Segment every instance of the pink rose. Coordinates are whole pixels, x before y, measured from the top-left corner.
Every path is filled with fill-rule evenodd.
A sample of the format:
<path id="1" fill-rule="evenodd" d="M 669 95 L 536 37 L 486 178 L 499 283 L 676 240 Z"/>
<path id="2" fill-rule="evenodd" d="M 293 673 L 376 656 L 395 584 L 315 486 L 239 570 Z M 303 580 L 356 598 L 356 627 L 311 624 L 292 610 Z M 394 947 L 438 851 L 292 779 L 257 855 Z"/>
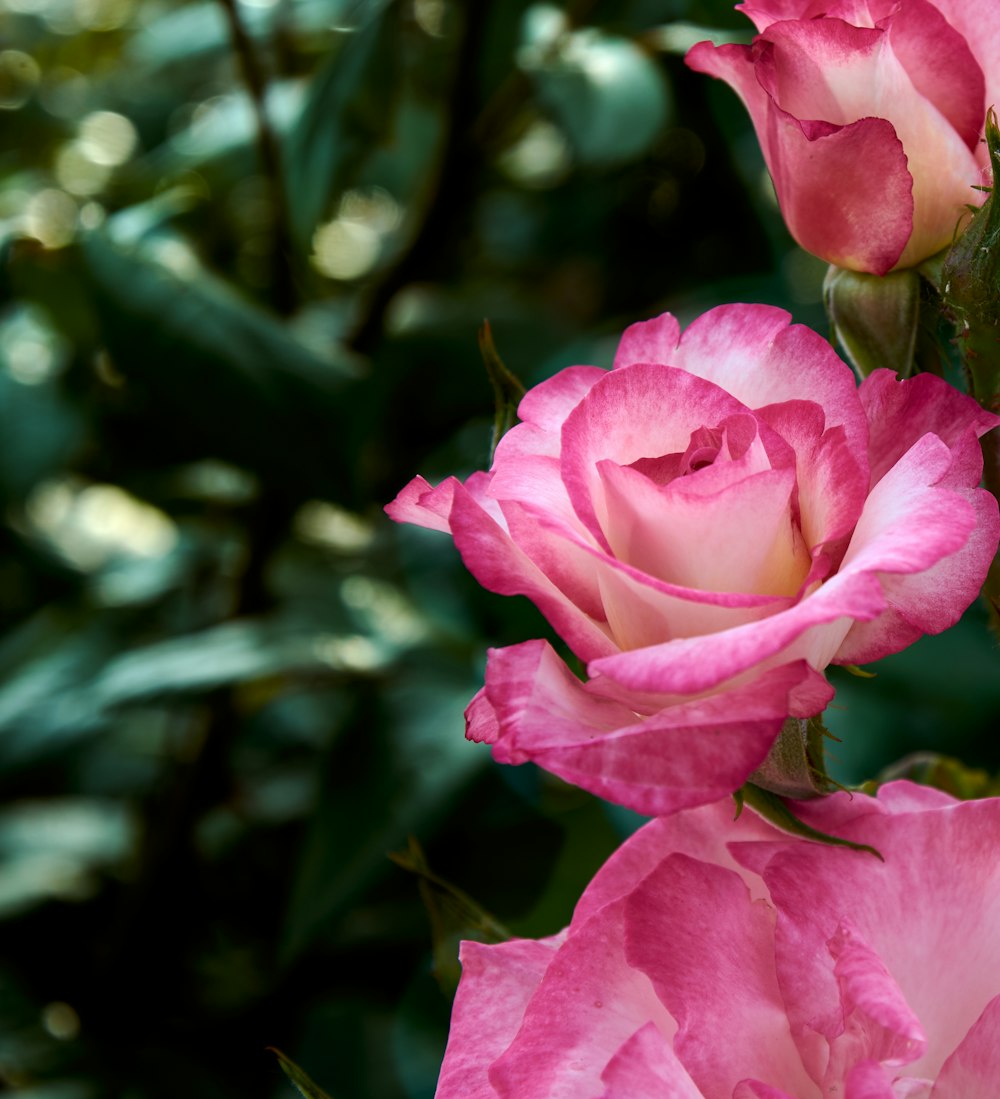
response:
<path id="1" fill-rule="evenodd" d="M 815 827 L 876 846 L 884 862 L 865 852 L 822 846 L 782 834 L 747 812 L 733 822 L 731 804 L 720 803 L 649 823 L 612 857 L 584 893 L 568 929 L 548 940 L 462 945 L 463 970 L 436 1099 L 987 1099 L 996 1099 L 1000 1068 L 1000 799 L 960 803 L 935 790 L 900 781 L 883 788 L 877 798 L 845 794 L 798 806 Z"/>
<path id="2" fill-rule="evenodd" d="M 728 81 L 749 109 L 788 229 L 803 248 L 839 266 L 882 275 L 894 268 L 914 266 L 949 244 L 967 204 L 980 204 L 984 195 L 974 187 L 989 182 L 988 159 L 981 141 L 987 106 L 996 103 L 1000 85 L 1000 11 L 991 0 L 750 0 L 739 5 L 760 31 L 750 46 L 698 44 L 686 55 L 689 67 Z"/>
<path id="3" fill-rule="evenodd" d="M 683 334 L 670 314 L 627 329 L 612 370 L 572 367 L 532 389 L 520 403 L 521 422 L 502 439 L 491 471 L 432 487 L 418 476 L 386 510 L 391 518 L 451 532 L 467 567 L 489 590 L 531 597 L 586 668 L 589 679 L 581 683 L 545 640 L 489 652 L 485 686 L 467 711 L 470 738 L 492 743 L 496 759 L 516 763 L 531 760 L 577 785 L 651 815 L 713 800 L 739 787 L 764 760 L 785 718 L 819 713 L 834 693 L 820 672 L 831 662 L 866 663 L 952 625 L 977 594 L 998 543 L 997 503 L 978 485 L 982 463 L 977 438 L 999 420 L 933 375 L 898 381 L 890 371 L 876 371 L 857 389 L 851 372 L 820 336 L 767 305 L 733 305 L 712 309 Z"/>

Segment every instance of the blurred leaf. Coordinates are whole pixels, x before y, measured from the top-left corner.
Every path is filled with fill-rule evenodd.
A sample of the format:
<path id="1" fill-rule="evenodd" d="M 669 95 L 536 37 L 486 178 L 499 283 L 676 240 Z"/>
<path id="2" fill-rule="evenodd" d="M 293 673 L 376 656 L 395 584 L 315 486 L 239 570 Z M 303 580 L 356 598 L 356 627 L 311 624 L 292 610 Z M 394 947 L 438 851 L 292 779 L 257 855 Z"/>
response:
<path id="1" fill-rule="evenodd" d="M 202 60 L 205 54 L 227 52 L 232 48 L 224 9 L 214 0 L 205 0 L 175 8 L 160 9 L 129 41 L 126 50 L 126 57 L 139 66 L 153 68 L 182 62 L 187 66 Z M 241 18 L 249 34 L 259 36 L 267 32 L 273 20 L 273 10 L 263 5 L 241 5 Z"/>
<path id="2" fill-rule="evenodd" d="M 914 752 L 884 769 L 877 778 L 863 786 L 873 792 L 883 783 L 903 779 L 933 787 L 964 800 L 996 796 L 1000 791 L 1000 775 L 992 775 L 984 769 L 973 768 L 956 758 L 932 752 Z"/>
<path id="3" fill-rule="evenodd" d="M 277 1056 L 280 1065 L 285 1074 L 302 1096 L 306 1099 L 330 1099 L 329 1095 L 323 1090 L 295 1063 L 279 1050 L 273 1047 L 268 1047 Z"/>
<path id="4" fill-rule="evenodd" d="M 0 366 L 0 437 L 4 441 L 0 450 L 0 493 L 9 498 L 22 499 L 36 482 L 63 469 L 78 450 L 84 438 L 85 428 L 76 408 L 66 401 L 54 382 L 48 381 L 37 384 L 25 384 L 16 380 Z"/>
<path id="5" fill-rule="evenodd" d="M 667 122 L 671 109 L 671 94 L 665 76 L 654 61 L 633 42 L 590 28 L 527 44 L 518 53 L 518 62 L 533 80 L 540 103 L 565 132 L 582 164 L 607 168 L 641 157 L 659 136 Z"/>
<path id="6" fill-rule="evenodd" d="M 378 642 L 357 635 L 339 636 L 282 620 L 241 620 L 112 655 L 106 651 L 116 642 L 106 631 L 86 623 L 66 636 L 66 621 L 48 616 L 26 628 L 22 662 L 0 687 L 0 767 L 24 762 L 100 728 L 119 707 L 176 694 L 200 694 L 228 684 L 279 675 L 369 674 L 392 659 L 392 651 Z"/>
<path id="7" fill-rule="evenodd" d="M 366 4 L 367 23 L 344 36 L 343 42 L 314 77 L 300 117 L 288 141 L 286 163 L 289 193 L 295 196 L 291 211 L 293 230 L 303 250 L 308 249 L 315 228 L 327 212 L 334 197 L 346 189 L 367 157 L 386 137 L 401 88 L 402 66 L 397 45 L 401 3 Z"/>
<path id="8" fill-rule="evenodd" d="M 334 461 L 339 438 L 330 428 L 339 412 L 345 381 L 356 373 L 356 359 L 334 344 L 321 353 L 302 342 L 282 320 L 246 300 L 202 267 L 190 247 L 180 239 L 154 234 L 135 239 L 134 222 L 112 220 L 109 230 L 89 235 L 83 253 L 105 340 L 116 368 L 129 380 L 140 383 L 157 406 L 157 417 L 175 420 L 175 430 L 195 432 L 212 454 L 255 468 L 261 464 L 325 485 L 324 466 Z M 260 425 L 256 432 L 247 432 L 247 423 Z"/>
<path id="9" fill-rule="evenodd" d="M 52 898 L 72 899 L 91 891 L 88 880 L 93 870 L 120 862 L 131 852 L 136 838 L 135 824 L 123 803 L 78 797 L 23 801 L 0 811 L 0 917 L 5 917 Z"/>
<path id="10" fill-rule="evenodd" d="M 458 957 L 459 943 L 466 939 L 494 943 L 511 939 L 511 933 L 464 892 L 431 871 L 423 851 L 416 839 L 411 835 L 407 851 L 389 853 L 389 858 L 399 866 L 417 876 L 421 895 L 431 923 L 435 977 L 444 991 L 451 997 L 457 988 L 461 972 Z"/>
<path id="11" fill-rule="evenodd" d="M 401 668 L 382 697 L 372 691 L 356 696 L 354 713 L 340 732 L 327 767 L 327 785 L 319 799 L 297 872 L 284 933 L 283 951 L 286 960 L 298 954 L 323 925 L 336 918 L 364 887 L 388 869 L 387 853 L 399 847 L 411 833 L 426 836 L 448 808 L 449 800 L 489 758 L 463 738 L 463 710 L 477 687 L 472 677 L 457 676 L 453 663 L 433 669 Z"/>

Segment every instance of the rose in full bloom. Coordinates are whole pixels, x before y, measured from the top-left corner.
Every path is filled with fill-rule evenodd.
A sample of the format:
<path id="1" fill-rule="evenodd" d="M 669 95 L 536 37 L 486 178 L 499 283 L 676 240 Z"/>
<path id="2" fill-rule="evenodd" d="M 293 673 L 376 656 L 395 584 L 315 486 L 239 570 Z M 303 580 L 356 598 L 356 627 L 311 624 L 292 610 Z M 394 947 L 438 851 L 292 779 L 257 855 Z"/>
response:
<path id="1" fill-rule="evenodd" d="M 989 0 L 750 0 L 739 5 L 759 31 L 750 46 L 698 44 L 686 55 L 689 67 L 727 81 L 741 97 L 751 116 L 788 230 L 803 248 L 841 267 L 882 275 L 895 268 L 914 266 L 950 243 L 967 205 L 982 203 L 983 192 L 974 188 L 989 183 L 988 158 L 981 140 L 988 105 L 997 104 L 1000 93 L 1000 8 Z"/>
<path id="2" fill-rule="evenodd" d="M 650 822 L 612 857 L 584 893 L 568 929 L 548 940 L 462 945 L 463 970 L 436 1099 L 996 1099 L 1000 1069 L 1000 799 L 960 803 L 937 791 L 903 782 L 884 787 L 877 797 L 843 794 L 800 806 L 813 825 L 876 846 L 884 862 L 863 851 L 819 845 L 781 834 L 747 812 L 733 822 L 731 804 L 718 804 Z"/>
<path id="3" fill-rule="evenodd" d="M 490 651 L 484 687 L 468 709 L 468 736 L 489 743 L 502 762 L 532 760 L 569 781 L 645 813 L 656 814 L 714 800 L 737 788 L 763 762 L 785 718 L 818 714 L 833 694 L 821 672 L 830 662 L 867 663 L 954 623 L 979 590 L 998 541 L 997 501 L 978 486 L 982 464 L 977 437 L 999 421 L 968 398 L 930 374 L 900 381 L 888 370 L 877 371 L 856 388 L 852 373 L 820 336 L 771 306 L 735 305 L 712 309 L 683 334 L 670 314 L 630 327 L 621 340 L 613 370 L 571 367 L 526 393 L 518 409 L 521 422 L 501 439 L 491 471 L 432 487 L 418 476 L 386 510 L 392 518 L 450 532 L 469 570 L 489 590 L 531 597 L 587 669 L 582 683 L 545 640 Z"/>

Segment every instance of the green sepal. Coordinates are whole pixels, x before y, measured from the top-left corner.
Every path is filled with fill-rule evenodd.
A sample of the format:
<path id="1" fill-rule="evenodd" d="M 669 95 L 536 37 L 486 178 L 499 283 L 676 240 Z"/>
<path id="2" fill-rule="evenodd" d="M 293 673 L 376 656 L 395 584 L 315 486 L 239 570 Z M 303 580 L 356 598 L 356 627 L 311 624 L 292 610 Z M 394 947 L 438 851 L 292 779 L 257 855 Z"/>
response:
<path id="1" fill-rule="evenodd" d="M 888 368 L 905 377 L 911 373 L 917 345 L 922 280 L 915 269 L 908 268 L 880 276 L 831 266 L 824 281 L 824 302 L 832 331 L 845 354 L 862 380 L 878 368 Z"/>
<path id="2" fill-rule="evenodd" d="M 407 851 L 391 852 L 388 857 L 399 866 L 417 877 L 419 890 L 431 924 L 434 976 L 446 994 L 453 994 L 457 987 L 461 971 L 458 959 L 458 945 L 461 940 L 468 939 L 489 943 L 503 942 L 513 937 L 511 932 L 464 892 L 432 871 L 418 842 L 411 835 Z"/>
<path id="3" fill-rule="evenodd" d="M 744 805 L 748 805 L 760 816 L 783 832 L 814 842 L 866 852 L 884 862 L 883 856 L 874 847 L 824 833 L 806 824 L 793 813 L 785 799 L 752 783 L 746 783 L 735 794 L 738 818 Z"/>
<path id="4" fill-rule="evenodd" d="M 494 392 L 495 404 L 495 411 L 490 453 L 491 464 L 497 446 L 501 438 L 517 422 L 517 407 L 526 390 L 525 386 L 509 368 L 505 365 L 496 348 L 489 321 L 485 319 L 478 333 L 478 342 L 483 361 Z"/>
<path id="5" fill-rule="evenodd" d="M 321 1088 L 294 1062 L 281 1051 L 274 1047 L 268 1047 L 269 1051 L 275 1054 L 283 1071 L 298 1092 L 306 1099 L 331 1099 L 327 1092 Z"/>
<path id="6" fill-rule="evenodd" d="M 806 799 L 822 796 L 831 792 L 836 786 L 825 772 L 824 741 L 829 735 L 819 715 L 808 719 L 787 718 L 764 763 L 749 776 L 753 784 L 783 797 Z"/>

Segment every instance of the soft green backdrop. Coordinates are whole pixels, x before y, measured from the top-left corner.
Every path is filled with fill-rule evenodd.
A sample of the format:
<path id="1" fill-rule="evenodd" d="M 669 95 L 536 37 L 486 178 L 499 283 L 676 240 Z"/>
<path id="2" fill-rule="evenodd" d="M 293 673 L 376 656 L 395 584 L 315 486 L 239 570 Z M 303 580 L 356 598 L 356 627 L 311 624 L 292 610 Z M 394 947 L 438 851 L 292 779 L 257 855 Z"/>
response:
<path id="1" fill-rule="evenodd" d="M 413 474 L 468 473 L 487 461 L 493 406 L 475 335 L 487 316 L 506 364 L 530 384 L 573 362 L 608 364 L 623 326 L 669 307 L 685 320 L 724 300 L 772 301 L 822 329 L 821 264 L 794 247 L 781 224 L 752 133 L 731 91 L 683 68 L 683 49 L 703 36 L 746 35 L 745 21 L 720 0 L 626 0 L 532 7 L 520 0 L 1 0 L 0 5 L 0 862 L 0 1083 L 37 1099 L 275 1099 L 292 1094 L 267 1046 L 282 1047 L 337 1099 L 430 1099 L 443 1046 L 459 934 L 551 934 L 566 921 L 579 890 L 637 819 L 527 768 L 499 768 L 463 737 L 462 709 L 480 682 L 485 649 L 547 632 L 531 605 L 486 594 L 464 573 L 448 538 L 389 524 L 380 509 Z M 975 609 L 959 629 L 885 662 L 873 681 L 837 676 L 835 773 L 856 782 L 913 749 L 939 749 L 996 769 L 997 653 Z M 432 871 L 474 900 L 390 861 L 413 837 Z"/>

